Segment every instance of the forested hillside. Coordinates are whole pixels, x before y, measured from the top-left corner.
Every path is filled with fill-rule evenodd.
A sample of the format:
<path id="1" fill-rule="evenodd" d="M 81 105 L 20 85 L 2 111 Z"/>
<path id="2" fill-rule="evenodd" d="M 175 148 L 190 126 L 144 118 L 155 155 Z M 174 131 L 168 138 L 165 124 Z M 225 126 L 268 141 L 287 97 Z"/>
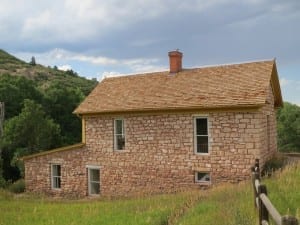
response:
<path id="1" fill-rule="evenodd" d="M 81 142 L 81 121 L 76 115 L 72 114 L 73 111 L 89 92 L 94 88 L 97 83 L 96 79 L 89 80 L 79 76 L 73 71 L 61 71 L 56 68 L 45 67 L 37 63 L 34 57 L 27 63 L 18 59 L 2 50 L 0 50 L 0 102 L 5 102 L 5 118 L 2 136 L 0 140 L 0 187 L 1 185 L 1 176 L 6 180 L 15 180 L 21 177 L 22 166 L 17 159 L 21 156 L 75 143 Z"/>

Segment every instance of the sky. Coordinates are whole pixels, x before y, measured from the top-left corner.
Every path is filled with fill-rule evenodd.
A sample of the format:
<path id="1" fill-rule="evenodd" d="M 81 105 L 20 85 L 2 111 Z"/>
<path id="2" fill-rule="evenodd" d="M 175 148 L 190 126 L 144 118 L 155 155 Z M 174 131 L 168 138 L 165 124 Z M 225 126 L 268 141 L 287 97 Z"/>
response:
<path id="1" fill-rule="evenodd" d="M 227 64 L 276 58 L 277 67 L 284 101 L 300 105 L 300 0 L 294 0 L 150 0 L 40 0 L 0 0 L 0 48 L 28 62 L 35 56 L 36 63 L 51 67 L 56 66 L 63 70 L 71 69 L 83 76 L 100 80 L 104 77 L 125 74 L 131 74 L 167 70 L 169 65 L 168 52 L 178 48 L 183 54 L 183 68 L 191 68 L 212 65 Z"/>

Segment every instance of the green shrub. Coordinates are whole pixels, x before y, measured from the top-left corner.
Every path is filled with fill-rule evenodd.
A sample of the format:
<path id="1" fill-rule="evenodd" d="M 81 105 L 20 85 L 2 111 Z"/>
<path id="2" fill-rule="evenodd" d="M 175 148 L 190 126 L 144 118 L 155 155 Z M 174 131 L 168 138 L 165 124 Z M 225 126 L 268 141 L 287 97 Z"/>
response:
<path id="1" fill-rule="evenodd" d="M 7 185 L 7 183 L 3 177 L 2 178 L 0 174 L 0 188 L 5 188 Z"/>
<path id="2" fill-rule="evenodd" d="M 8 188 L 8 190 L 14 193 L 23 193 L 25 190 L 25 183 L 24 179 L 21 179 L 11 184 Z"/>
<path id="3" fill-rule="evenodd" d="M 285 157 L 281 154 L 276 154 L 270 159 L 266 162 L 263 168 L 262 173 L 263 176 L 269 176 L 275 171 L 284 167 L 285 163 Z"/>

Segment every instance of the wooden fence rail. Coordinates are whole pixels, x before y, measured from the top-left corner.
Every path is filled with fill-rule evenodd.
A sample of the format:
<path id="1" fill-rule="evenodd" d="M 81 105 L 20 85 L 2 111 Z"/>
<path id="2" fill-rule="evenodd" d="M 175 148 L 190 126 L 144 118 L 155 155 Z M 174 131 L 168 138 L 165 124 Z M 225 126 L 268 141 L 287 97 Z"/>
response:
<path id="1" fill-rule="evenodd" d="M 269 216 L 271 216 L 274 221 L 276 225 L 299 225 L 297 218 L 289 215 L 281 216 L 280 214 L 270 201 L 268 197 L 267 189 L 266 185 L 261 184 L 259 161 L 260 160 L 256 159 L 255 164 L 252 168 L 252 182 L 254 193 L 254 202 L 255 206 L 258 210 L 259 218 L 259 224 L 262 225 L 269 225 Z"/>

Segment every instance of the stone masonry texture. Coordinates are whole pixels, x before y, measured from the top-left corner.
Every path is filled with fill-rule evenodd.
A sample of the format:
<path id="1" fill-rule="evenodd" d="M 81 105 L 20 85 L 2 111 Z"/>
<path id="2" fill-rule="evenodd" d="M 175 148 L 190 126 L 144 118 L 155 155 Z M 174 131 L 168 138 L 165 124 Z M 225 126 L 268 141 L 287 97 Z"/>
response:
<path id="1" fill-rule="evenodd" d="M 86 141 L 84 146 L 80 148 L 66 151 L 56 152 L 30 158 L 25 160 L 25 174 L 26 190 L 30 192 L 41 192 L 52 196 L 69 197 L 83 197 L 88 195 L 88 183 L 87 166 L 96 166 L 100 168 L 100 196 L 123 196 L 140 193 L 164 193 L 199 188 L 200 184 L 195 181 L 195 172 L 210 172 L 212 184 L 223 182 L 236 182 L 250 178 L 250 169 L 256 157 L 260 159 L 262 164 L 271 157 L 277 151 L 276 138 L 276 118 L 274 108 L 274 101 L 271 86 L 266 105 L 255 111 L 247 112 L 243 110 L 237 111 L 186 112 L 150 113 L 85 116 L 86 126 L 85 125 Z M 209 154 L 205 155 L 196 154 L 194 148 L 194 118 L 198 116 L 207 116 L 209 124 Z M 120 151 L 113 150 L 113 125 L 116 118 L 124 118 L 126 140 L 125 149 Z M 51 189 L 51 164 L 60 164 L 62 175 L 60 189 Z"/>

